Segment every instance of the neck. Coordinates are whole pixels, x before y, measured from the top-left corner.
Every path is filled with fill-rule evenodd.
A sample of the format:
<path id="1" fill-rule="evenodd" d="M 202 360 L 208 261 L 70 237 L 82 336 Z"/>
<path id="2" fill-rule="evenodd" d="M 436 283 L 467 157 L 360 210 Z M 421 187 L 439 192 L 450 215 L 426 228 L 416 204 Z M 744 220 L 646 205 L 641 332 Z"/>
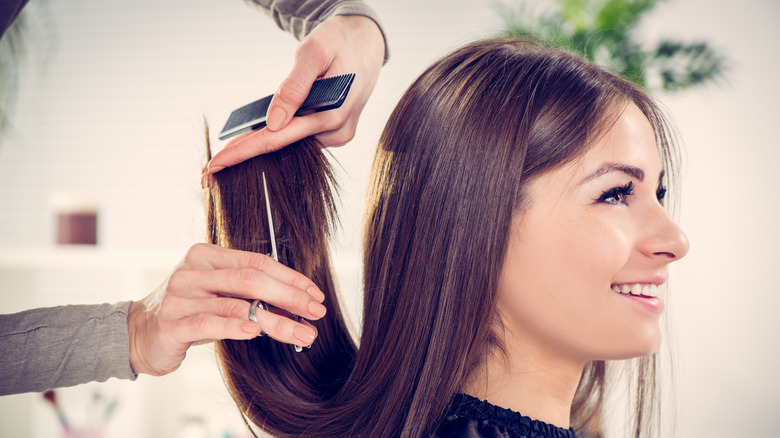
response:
<path id="1" fill-rule="evenodd" d="M 511 349 L 505 354 L 488 354 L 484 364 L 473 373 L 465 389 L 468 394 L 489 402 L 494 405 L 513 410 L 533 419 L 564 428 L 570 428 L 570 412 L 573 399 L 585 364 L 567 361 L 557 358 L 525 353 L 521 358 L 513 357 Z"/>

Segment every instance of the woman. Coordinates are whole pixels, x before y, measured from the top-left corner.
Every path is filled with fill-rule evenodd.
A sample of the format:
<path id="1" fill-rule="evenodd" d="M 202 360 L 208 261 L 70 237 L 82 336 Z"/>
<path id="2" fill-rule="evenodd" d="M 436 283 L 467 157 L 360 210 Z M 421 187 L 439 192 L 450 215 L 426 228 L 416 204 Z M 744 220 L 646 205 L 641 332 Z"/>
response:
<path id="1" fill-rule="evenodd" d="M 433 64 L 404 94 L 383 132 L 376 157 L 365 238 L 363 323 L 359 349 L 350 342 L 327 269 L 327 219 L 330 202 L 326 172 L 316 145 L 303 145 L 218 177 L 211 193 L 212 242 L 240 249 L 269 252 L 261 225 L 246 224 L 247 216 L 258 216 L 260 197 L 243 193 L 257 191 L 259 170 L 273 173 L 272 200 L 283 203 L 273 214 L 286 223 L 279 232 L 289 251 L 279 260 L 311 278 L 325 292 L 328 315 L 317 322 L 318 338 L 309 354 L 299 355 L 263 337 L 251 342 L 223 341 L 219 352 L 230 388 L 242 412 L 257 425 L 277 436 L 448 436 L 483 437 L 601 436 L 604 428 L 602 408 L 607 377 L 605 361 L 639 357 L 635 409 L 635 435 L 651 432 L 656 419 L 655 352 L 660 342 L 659 320 L 664 302 L 657 295 L 666 278 L 666 265 L 686 255 L 688 241 L 663 208 L 667 180 L 674 176 L 673 151 L 665 121 L 652 101 L 633 85 L 571 54 L 512 39 L 493 39 L 471 43 Z M 311 164 L 312 169 L 299 169 L 292 156 Z"/>

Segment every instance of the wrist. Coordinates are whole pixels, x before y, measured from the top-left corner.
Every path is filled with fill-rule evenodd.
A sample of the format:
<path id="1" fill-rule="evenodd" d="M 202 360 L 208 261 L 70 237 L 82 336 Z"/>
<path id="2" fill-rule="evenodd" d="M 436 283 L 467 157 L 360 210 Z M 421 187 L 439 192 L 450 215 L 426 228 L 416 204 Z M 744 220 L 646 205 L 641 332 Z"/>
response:
<path id="1" fill-rule="evenodd" d="M 131 370 L 136 374 L 144 373 L 145 368 L 144 367 L 141 359 L 141 355 L 138 347 L 139 333 L 145 309 L 144 303 L 137 301 L 132 302 L 128 311 L 128 321 L 129 357 Z"/>
<path id="2" fill-rule="evenodd" d="M 360 15 L 338 15 L 331 18 L 331 19 L 347 30 L 349 38 L 359 39 L 363 44 L 369 44 L 368 50 L 364 51 L 363 54 L 367 55 L 381 63 L 387 60 L 387 47 L 384 35 L 377 22 L 368 16 Z"/>

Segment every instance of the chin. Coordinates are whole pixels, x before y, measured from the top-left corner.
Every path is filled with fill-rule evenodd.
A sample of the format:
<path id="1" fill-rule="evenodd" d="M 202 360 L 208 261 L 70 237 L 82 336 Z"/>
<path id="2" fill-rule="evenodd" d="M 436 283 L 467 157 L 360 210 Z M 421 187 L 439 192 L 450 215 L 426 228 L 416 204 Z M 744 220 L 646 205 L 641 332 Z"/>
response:
<path id="1" fill-rule="evenodd" d="M 650 327 L 629 337 L 622 337 L 621 342 L 613 342 L 603 354 L 593 359 L 602 360 L 622 360 L 635 358 L 655 353 L 659 351 L 662 341 L 661 330 L 656 324 L 655 327 Z"/>
<path id="2" fill-rule="evenodd" d="M 643 356 L 658 352 L 660 348 L 662 340 L 661 332 L 659 327 L 655 325 L 654 329 L 650 330 L 651 333 L 647 333 L 643 336 L 638 338 L 633 350 L 628 352 L 628 358 L 631 358 Z"/>

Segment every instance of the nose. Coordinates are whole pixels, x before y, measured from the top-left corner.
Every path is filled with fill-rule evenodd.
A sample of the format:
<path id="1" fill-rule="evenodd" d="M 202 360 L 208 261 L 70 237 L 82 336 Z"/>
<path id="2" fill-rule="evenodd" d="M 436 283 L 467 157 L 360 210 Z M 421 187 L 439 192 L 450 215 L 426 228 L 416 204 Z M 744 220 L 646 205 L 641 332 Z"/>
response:
<path id="1" fill-rule="evenodd" d="M 684 257 L 688 252 L 690 245 L 687 237 L 683 231 L 662 206 L 657 205 L 652 213 L 647 216 L 647 223 L 643 224 L 645 231 L 645 235 L 641 243 L 641 251 L 649 257 L 664 259 L 667 263 L 678 260 Z"/>

